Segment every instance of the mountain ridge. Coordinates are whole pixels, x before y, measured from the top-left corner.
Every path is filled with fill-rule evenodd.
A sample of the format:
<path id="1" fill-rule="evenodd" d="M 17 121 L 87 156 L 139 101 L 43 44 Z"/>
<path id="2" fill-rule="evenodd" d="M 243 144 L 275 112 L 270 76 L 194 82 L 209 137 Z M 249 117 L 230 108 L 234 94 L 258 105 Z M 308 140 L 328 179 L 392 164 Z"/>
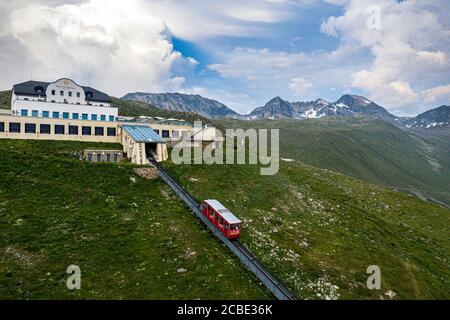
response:
<path id="1" fill-rule="evenodd" d="M 362 96 L 357 95 L 345 94 L 333 103 L 319 98 L 313 101 L 299 101 L 291 102 L 283 99 L 279 96 L 274 97 L 263 106 L 257 107 L 251 112 L 245 115 L 236 112 L 217 100 L 206 98 L 198 94 L 166 93 L 153 93 L 135 92 L 127 94 L 120 99 L 143 102 L 165 110 L 189 112 L 196 113 L 207 118 L 214 119 L 230 118 L 244 120 L 273 119 L 306 119 L 339 116 L 349 117 L 361 115 L 384 120 L 408 128 L 420 128 L 424 129 L 446 127 L 450 124 L 450 107 L 446 105 L 430 109 L 414 117 L 399 117 L 392 114 L 382 106 Z"/>
<path id="2" fill-rule="evenodd" d="M 132 100 L 147 103 L 166 110 L 177 111 L 194 112 L 209 118 L 240 118 L 239 114 L 222 103 L 216 100 L 203 97 L 197 94 L 184 94 L 176 92 L 174 93 L 151 93 L 136 92 L 132 93 L 129 93 L 122 97 L 123 100 Z"/>

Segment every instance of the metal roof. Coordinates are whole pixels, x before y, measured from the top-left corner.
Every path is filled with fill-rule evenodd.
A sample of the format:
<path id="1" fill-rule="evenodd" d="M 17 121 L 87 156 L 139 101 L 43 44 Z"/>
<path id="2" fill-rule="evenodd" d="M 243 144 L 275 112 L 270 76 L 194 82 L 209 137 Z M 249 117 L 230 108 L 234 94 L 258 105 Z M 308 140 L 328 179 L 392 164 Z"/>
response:
<path id="1" fill-rule="evenodd" d="M 33 81 L 28 81 L 21 83 L 13 85 L 13 91 L 17 94 L 27 95 L 32 96 L 37 96 L 46 97 L 46 91 L 47 87 L 51 82 Z M 106 94 L 91 87 L 81 86 L 85 93 L 87 102 L 88 101 L 104 102 L 111 103 L 111 98 Z M 38 91 L 42 89 L 42 92 Z"/>
<path id="2" fill-rule="evenodd" d="M 209 204 L 213 209 L 220 213 L 223 218 L 230 224 L 241 223 L 241 220 L 240 220 L 217 200 L 210 199 L 204 201 Z"/>
<path id="3" fill-rule="evenodd" d="M 140 142 L 138 143 L 145 142 L 160 143 L 164 143 L 164 142 L 160 136 L 149 126 L 135 125 L 120 125 L 120 127 L 128 133 L 135 142 Z"/>

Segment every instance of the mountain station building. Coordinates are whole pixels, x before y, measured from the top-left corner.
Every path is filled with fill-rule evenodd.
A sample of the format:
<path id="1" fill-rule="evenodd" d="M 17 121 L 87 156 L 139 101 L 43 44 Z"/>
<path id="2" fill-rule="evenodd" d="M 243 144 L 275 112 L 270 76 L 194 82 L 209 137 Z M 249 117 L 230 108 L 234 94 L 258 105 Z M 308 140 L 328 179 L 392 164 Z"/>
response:
<path id="1" fill-rule="evenodd" d="M 152 156 L 158 161 L 163 161 L 168 158 L 167 143 L 172 143 L 193 134 L 193 126 L 184 120 L 155 118 L 144 117 L 144 122 L 141 117 L 136 118 L 122 117 L 118 116 L 118 108 L 112 106 L 110 97 L 106 94 L 91 87 L 81 86 L 66 77 L 53 82 L 29 81 L 23 83 L 15 84 L 12 89 L 11 100 L 11 110 L 0 110 L 0 139 L 26 139 L 118 143 L 123 145 L 123 151 L 133 164 L 148 164 L 148 157 Z"/>

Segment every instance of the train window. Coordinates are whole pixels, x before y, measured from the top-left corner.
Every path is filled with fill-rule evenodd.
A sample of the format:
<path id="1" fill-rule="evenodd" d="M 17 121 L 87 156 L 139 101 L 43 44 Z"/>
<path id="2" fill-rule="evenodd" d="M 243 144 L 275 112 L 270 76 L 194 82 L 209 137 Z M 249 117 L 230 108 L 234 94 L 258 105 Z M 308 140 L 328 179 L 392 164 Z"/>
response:
<path id="1" fill-rule="evenodd" d="M 236 224 L 236 230 L 239 230 L 240 228 L 240 224 Z"/>
<path id="2" fill-rule="evenodd" d="M 219 217 L 218 222 L 221 226 L 223 223 L 223 218 L 221 217 Z"/>
<path id="3" fill-rule="evenodd" d="M 225 223 L 225 229 L 229 229 L 229 224 L 227 223 Z"/>

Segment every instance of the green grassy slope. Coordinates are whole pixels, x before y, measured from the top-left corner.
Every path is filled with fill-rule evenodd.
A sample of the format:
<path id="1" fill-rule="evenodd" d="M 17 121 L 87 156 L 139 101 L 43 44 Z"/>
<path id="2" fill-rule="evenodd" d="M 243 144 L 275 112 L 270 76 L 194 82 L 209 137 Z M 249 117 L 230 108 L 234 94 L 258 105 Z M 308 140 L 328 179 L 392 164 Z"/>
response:
<path id="1" fill-rule="evenodd" d="M 146 180 L 133 173 L 134 166 L 130 164 L 92 164 L 78 160 L 75 156 L 77 151 L 88 147 L 101 148 L 121 147 L 117 145 L 85 144 L 73 142 L 56 142 L 0 140 L 0 299 L 64 299 L 68 298 L 111 299 L 262 299 L 270 297 L 248 271 L 244 269 L 234 257 L 209 234 L 171 193 L 161 180 Z M 71 263 L 81 267 L 81 290 L 69 291 L 66 287 L 66 269 Z"/>
<path id="2" fill-rule="evenodd" d="M 244 128 L 280 128 L 280 156 L 284 158 L 292 158 L 298 161 L 315 166 L 339 172 L 373 183 L 395 187 L 403 191 L 438 201 L 450 207 L 450 145 L 448 137 L 444 132 L 422 134 L 419 132 L 407 131 L 385 122 L 377 120 L 364 118 L 330 118 L 326 119 L 299 121 L 292 120 L 260 121 L 226 121 L 224 126 Z"/>
<path id="3" fill-rule="evenodd" d="M 11 97 L 11 91 L 9 90 L 5 90 L 7 91 L 0 91 L 0 109 L 10 109 Z"/>
<path id="4" fill-rule="evenodd" d="M 395 299 L 449 299 L 450 273 L 448 266 L 450 247 L 448 232 L 450 225 L 450 210 L 424 202 L 415 197 L 361 182 L 346 176 L 328 171 L 298 164 L 283 163 L 278 174 L 274 176 L 260 176 L 257 166 L 243 165 L 174 165 L 164 164 L 178 181 L 199 199 L 214 198 L 220 201 L 244 221 L 242 241 L 281 279 L 301 298 L 314 299 L 389 299 L 389 295 L 395 294 Z M 379 265 L 382 275 L 382 289 L 373 291 L 366 289 L 366 268 L 370 265 Z"/>

